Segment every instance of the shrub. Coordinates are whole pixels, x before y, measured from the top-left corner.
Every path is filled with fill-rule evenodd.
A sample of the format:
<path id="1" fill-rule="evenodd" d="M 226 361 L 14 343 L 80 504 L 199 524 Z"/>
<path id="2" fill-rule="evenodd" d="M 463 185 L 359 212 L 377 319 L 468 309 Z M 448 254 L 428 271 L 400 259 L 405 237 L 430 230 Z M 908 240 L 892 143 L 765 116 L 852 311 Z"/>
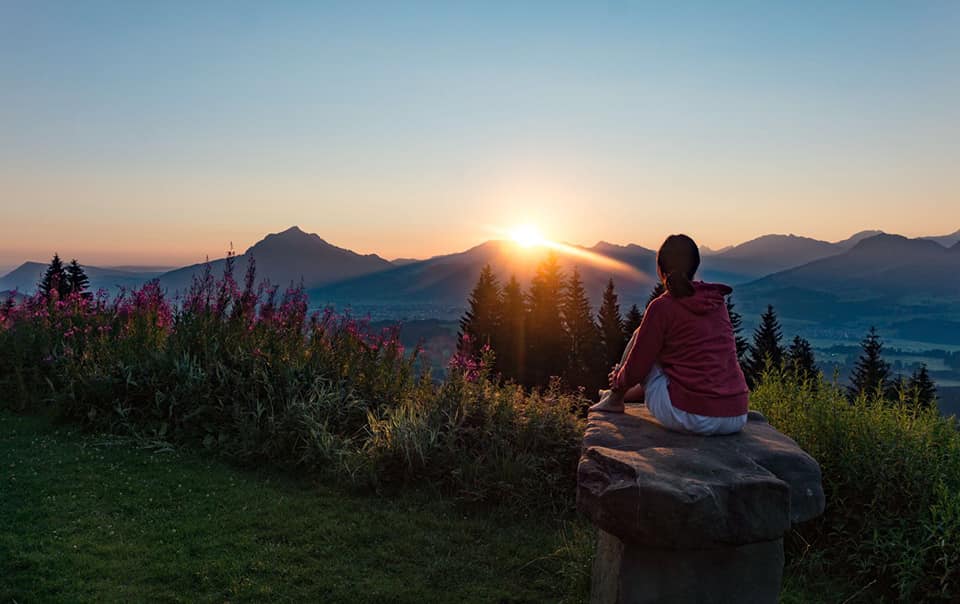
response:
<path id="1" fill-rule="evenodd" d="M 310 314 L 302 287 L 291 287 L 280 296 L 274 288 L 256 285 L 253 263 L 240 286 L 233 277 L 233 259 L 229 256 L 222 279 L 214 279 L 208 266 L 194 281 L 185 298 L 171 305 L 155 281 L 109 300 L 105 292 L 89 299 L 79 295 L 56 301 L 38 296 L 17 305 L 0 306 L 0 387 L 13 394 L 8 404 L 17 409 L 48 407 L 91 428 L 159 438 L 214 450 L 219 454 L 248 463 L 264 462 L 331 474 L 374 485 L 428 483 L 466 500 L 532 508 L 571 508 L 581 425 L 572 412 L 582 401 L 556 392 L 527 395 L 519 387 L 497 383 L 480 364 L 452 372 L 448 380 L 438 385 L 416 371 L 418 351 L 405 353 L 395 328 L 374 333 L 361 321 L 327 311 Z"/>
<path id="2" fill-rule="evenodd" d="M 464 500 L 482 502 L 495 502 L 531 508 L 553 508 L 556 512 L 569 509 L 575 488 L 576 472 L 583 426 L 575 414 L 582 404 L 581 398 L 561 393 L 557 382 L 544 393 L 527 394 L 517 385 L 499 383 L 487 374 L 493 360 L 488 352 L 479 372 L 454 371 L 439 388 L 417 390 L 398 404 L 370 414 L 370 438 L 364 447 L 379 475 L 395 481 L 423 479 L 446 486 Z"/>
<path id="3" fill-rule="evenodd" d="M 957 600 L 960 596 L 960 435 L 954 420 L 940 417 L 937 412 L 905 399 L 892 403 L 879 397 L 861 396 L 851 403 L 836 384 L 804 382 L 771 373 L 752 394 L 752 406 L 765 414 L 772 425 L 797 440 L 821 465 L 827 504 L 823 517 L 799 527 L 792 554 L 796 557 L 807 551 L 829 565 L 839 565 L 865 585 L 874 583 L 890 596 L 909 601 Z"/>

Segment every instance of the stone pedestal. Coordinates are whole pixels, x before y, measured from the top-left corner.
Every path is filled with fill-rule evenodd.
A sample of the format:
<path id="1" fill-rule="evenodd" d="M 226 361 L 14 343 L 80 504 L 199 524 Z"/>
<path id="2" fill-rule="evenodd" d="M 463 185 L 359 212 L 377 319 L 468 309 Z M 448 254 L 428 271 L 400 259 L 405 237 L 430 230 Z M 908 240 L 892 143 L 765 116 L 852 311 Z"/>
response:
<path id="1" fill-rule="evenodd" d="M 591 413 L 578 472 L 578 508 L 599 527 L 598 551 L 594 563 L 591 596 L 592 604 L 677 603 L 777 603 L 784 561 L 782 537 L 792 524 L 812 518 L 823 512 L 824 500 L 818 464 L 792 441 L 769 426 L 760 414 L 752 414 L 743 433 L 719 437 L 688 436 L 666 431 L 643 406 L 634 406 L 623 414 Z"/>
<path id="2" fill-rule="evenodd" d="M 716 549 L 692 550 L 666 550 L 623 543 L 616 537 L 600 529 L 591 588 L 591 604 L 659 604 L 682 603 L 719 604 L 777 604 L 780 590 L 784 560 L 782 539 L 766 542 Z"/>

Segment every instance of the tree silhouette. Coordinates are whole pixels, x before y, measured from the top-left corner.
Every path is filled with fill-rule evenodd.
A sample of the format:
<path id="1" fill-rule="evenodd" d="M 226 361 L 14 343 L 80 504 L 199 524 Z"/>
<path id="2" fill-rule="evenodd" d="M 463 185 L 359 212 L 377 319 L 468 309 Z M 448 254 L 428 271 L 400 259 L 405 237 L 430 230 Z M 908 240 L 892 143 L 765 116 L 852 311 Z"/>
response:
<path id="1" fill-rule="evenodd" d="M 63 263 L 56 252 L 38 285 L 39 292 L 43 298 L 49 300 L 54 296 L 60 299 L 65 298 L 69 291 L 69 285 Z"/>
<path id="2" fill-rule="evenodd" d="M 546 386 L 551 376 L 560 376 L 566 367 L 568 354 L 568 337 L 562 320 L 560 307 L 563 297 L 564 277 L 555 253 L 550 253 L 539 265 L 532 280 L 528 300 L 528 312 L 526 325 L 527 351 L 525 381 L 526 386 Z"/>
<path id="3" fill-rule="evenodd" d="M 787 369 L 793 373 L 797 378 L 804 381 L 809 380 L 816 376 L 818 371 L 816 365 L 815 357 L 810 342 L 798 335 L 794 337 L 793 341 L 787 351 L 786 358 L 786 363 Z"/>
<path id="4" fill-rule="evenodd" d="M 890 370 L 888 365 L 882 358 L 883 343 L 875 329 L 872 325 L 867 335 L 861 342 L 862 352 L 856 363 L 851 379 L 851 386 L 847 389 L 852 399 L 864 394 L 873 394 L 883 396 L 888 391 Z"/>
<path id="5" fill-rule="evenodd" d="M 568 336 L 568 354 L 566 370 L 563 376 L 568 384 L 574 387 L 583 387 L 590 393 L 600 386 L 599 376 L 605 366 L 600 330 L 593 320 L 593 314 L 578 268 L 574 267 L 566 286 L 561 309 Z"/>
<path id="6" fill-rule="evenodd" d="M 784 351 L 781 345 L 782 331 L 774 309 L 772 305 L 768 305 L 767 310 L 761 317 L 761 323 L 754 332 L 753 343 L 749 348 L 745 374 L 748 384 L 752 388 L 758 384 L 769 362 L 774 369 L 782 368 Z"/>
<path id="7" fill-rule="evenodd" d="M 90 297 L 90 293 L 87 291 L 89 287 L 89 279 L 76 259 L 73 259 L 65 269 L 67 288 L 68 292 L 82 295 L 85 297 Z"/>
<path id="8" fill-rule="evenodd" d="M 665 285 L 661 282 L 658 282 L 654 287 L 651 292 L 646 303 L 645 308 L 649 307 L 650 303 L 661 295 L 666 291 Z"/>
<path id="9" fill-rule="evenodd" d="M 742 330 L 742 316 L 735 309 L 735 305 L 731 296 L 727 296 L 726 301 L 726 305 L 735 337 L 736 348 L 738 361 L 742 369 L 746 372 L 746 362 L 749 345 L 747 339 L 740 335 Z"/>
<path id="10" fill-rule="evenodd" d="M 489 264 L 483 267 L 477 283 L 471 293 L 468 301 L 469 307 L 460 320 L 460 330 L 458 334 L 458 348 L 461 353 L 478 356 L 483 347 L 492 345 L 499 327 L 501 314 L 499 284 Z"/>
<path id="11" fill-rule="evenodd" d="M 624 321 L 624 333 L 627 340 L 632 336 L 634 331 L 639 327 L 642 321 L 643 315 L 636 304 L 632 305 L 627 314 Z M 619 357 L 615 360 L 620 361 Z"/>
<path id="12" fill-rule="evenodd" d="M 929 374 L 925 363 L 921 363 L 920 367 L 913 372 L 907 384 L 908 391 L 919 406 L 927 408 L 935 405 L 937 394 L 936 386 Z"/>
<path id="13" fill-rule="evenodd" d="M 611 367 L 620 361 L 626 343 L 624 322 L 620 312 L 618 297 L 615 291 L 614 281 L 610 278 L 603 295 L 603 301 L 598 314 L 598 321 L 603 345 L 605 352 L 605 367 Z"/>
<path id="14" fill-rule="evenodd" d="M 510 280 L 503 288 L 501 300 L 501 318 L 494 344 L 497 369 L 506 378 L 520 383 L 524 383 L 524 375 L 526 351 L 526 321 L 527 311 L 523 293 L 519 282 L 515 276 L 511 276 Z"/>

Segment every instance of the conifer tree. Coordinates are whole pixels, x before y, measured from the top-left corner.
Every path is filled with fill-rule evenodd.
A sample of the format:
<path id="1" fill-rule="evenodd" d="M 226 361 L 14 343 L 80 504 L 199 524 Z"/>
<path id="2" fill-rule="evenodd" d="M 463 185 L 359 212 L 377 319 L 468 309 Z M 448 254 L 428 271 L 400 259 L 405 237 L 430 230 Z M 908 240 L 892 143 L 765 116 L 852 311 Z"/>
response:
<path id="1" fill-rule="evenodd" d="M 478 356 L 481 350 L 485 346 L 491 345 L 496 336 L 500 321 L 500 290 L 499 285 L 490 265 L 485 265 L 482 270 L 477 283 L 470 295 L 468 309 L 460 320 L 460 330 L 458 336 L 458 348 L 461 353 Z"/>
<path id="2" fill-rule="evenodd" d="M 519 282 L 513 274 L 503 289 L 501 299 L 501 318 L 494 344 L 497 369 L 504 378 L 520 383 L 524 383 L 524 375 L 526 351 L 526 319 L 527 311 L 523 292 Z"/>
<path id="3" fill-rule="evenodd" d="M 627 340 L 632 336 L 634 332 L 640 325 L 642 321 L 643 315 L 637 305 L 633 303 L 626 316 L 624 322 L 624 333 Z M 616 361 L 621 360 L 618 357 Z"/>
<path id="4" fill-rule="evenodd" d="M 657 298 L 663 294 L 666 290 L 665 286 L 662 282 L 658 282 L 652 290 L 644 308 L 649 307 L 650 303 Z"/>
<path id="5" fill-rule="evenodd" d="M 935 383 L 929 375 L 926 364 L 922 363 L 919 368 L 914 371 L 907 384 L 907 389 L 911 396 L 919 406 L 926 408 L 934 405 L 937 397 L 937 391 Z"/>
<path id="6" fill-rule="evenodd" d="M 728 313 L 734 333 L 737 353 L 737 357 L 742 369 L 746 370 L 745 365 L 749 348 L 749 344 L 746 338 L 741 335 L 742 327 L 742 316 L 735 309 L 735 305 L 731 296 L 727 296 L 726 303 Z"/>
<path id="7" fill-rule="evenodd" d="M 561 376 L 565 368 L 568 355 L 568 337 L 562 320 L 560 306 L 563 300 L 564 278 L 556 253 L 550 253 L 539 265 L 532 280 L 528 298 L 528 312 L 526 322 L 527 353 L 526 360 L 525 385 L 533 387 L 546 386 L 552 376 Z"/>
<path id="8" fill-rule="evenodd" d="M 806 381 L 811 379 L 817 375 L 817 370 L 815 358 L 811 345 L 806 339 L 798 335 L 793 340 L 787 352 L 786 363 L 788 370 L 792 372 L 798 379 Z"/>
<path id="9" fill-rule="evenodd" d="M 68 293 L 75 293 L 83 295 L 85 297 L 90 297 L 90 293 L 87 291 L 89 287 L 89 279 L 76 259 L 73 259 L 65 269 L 67 287 Z"/>
<path id="10" fill-rule="evenodd" d="M 772 305 L 768 305 L 767 311 L 761 317 L 761 323 L 754 332 L 753 343 L 750 347 L 748 352 L 745 375 L 748 385 L 752 388 L 758 384 L 769 362 L 774 369 L 782 368 L 784 352 L 781 342 L 782 334 L 781 328 L 774 309 Z"/>
<path id="11" fill-rule="evenodd" d="M 598 314 L 598 319 L 605 355 L 606 366 L 611 367 L 621 359 L 626 342 L 624 322 L 620 312 L 618 297 L 615 291 L 614 281 L 610 278 L 603 295 L 603 301 Z"/>
<path id="12" fill-rule="evenodd" d="M 38 286 L 38 290 L 43 298 L 48 300 L 54 295 L 61 299 L 67 295 L 69 286 L 64 266 L 58 254 L 56 252 Z"/>
<path id="13" fill-rule="evenodd" d="M 890 371 L 889 366 L 882 358 L 883 343 L 873 325 L 861 343 L 862 352 L 856 363 L 851 379 L 851 384 L 848 391 L 852 399 L 864 394 L 871 395 L 875 394 L 884 395 L 888 392 Z"/>
<path id="14" fill-rule="evenodd" d="M 594 323 L 592 310 L 578 269 L 575 266 L 566 286 L 561 310 L 568 335 L 568 351 L 567 366 L 563 376 L 569 385 L 575 387 L 583 387 L 591 393 L 601 385 L 600 376 L 605 366 L 600 332 L 598 326 Z"/>

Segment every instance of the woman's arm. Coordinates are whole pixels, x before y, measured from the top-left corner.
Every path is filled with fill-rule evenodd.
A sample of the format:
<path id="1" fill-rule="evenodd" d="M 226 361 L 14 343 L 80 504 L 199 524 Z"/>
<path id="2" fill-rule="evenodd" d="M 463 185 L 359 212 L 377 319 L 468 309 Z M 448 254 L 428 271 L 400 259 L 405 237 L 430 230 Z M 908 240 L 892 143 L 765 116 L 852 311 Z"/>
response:
<path id="1" fill-rule="evenodd" d="M 611 382 L 611 387 L 615 390 L 626 390 L 638 384 L 643 383 L 657 359 L 663 346 L 665 333 L 665 324 L 662 302 L 659 298 L 652 303 L 644 314 L 641 324 L 637 329 L 626 356 L 626 360 L 616 373 Z"/>

